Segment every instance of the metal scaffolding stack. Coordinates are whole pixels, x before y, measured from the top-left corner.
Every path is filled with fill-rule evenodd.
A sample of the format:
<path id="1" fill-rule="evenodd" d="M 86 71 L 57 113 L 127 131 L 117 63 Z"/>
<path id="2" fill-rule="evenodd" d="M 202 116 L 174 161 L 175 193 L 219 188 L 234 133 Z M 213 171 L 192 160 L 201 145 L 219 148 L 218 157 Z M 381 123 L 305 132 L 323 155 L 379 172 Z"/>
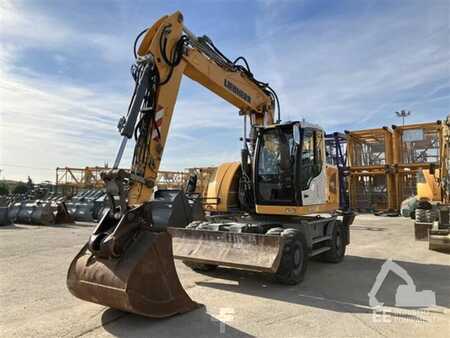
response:
<path id="1" fill-rule="evenodd" d="M 427 123 L 399 126 L 392 126 L 394 138 L 394 158 L 393 169 L 395 173 L 397 204 L 398 207 L 403 200 L 418 194 L 417 188 L 421 183 L 424 187 L 423 191 L 428 199 L 439 201 L 443 198 L 439 183 L 442 176 L 442 171 L 446 170 L 448 141 L 447 137 L 448 133 L 448 126 L 443 121 L 437 121 L 433 123 Z"/>
<path id="2" fill-rule="evenodd" d="M 104 184 L 103 180 L 101 179 L 100 174 L 103 171 L 108 170 L 107 166 L 102 167 L 97 166 L 93 167 L 78 168 L 66 167 L 56 167 L 56 187 L 57 191 L 66 195 L 73 195 L 82 190 L 97 189 L 103 188 Z"/>
<path id="3" fill-rule="evenodd" d="M 206 194 L 208 183 L 211 177 L 215 172 L 217 168 L 215 167 L 197 167 L 195 168 L 188 168 L 183 171 L 159 171 L 156 182 L 158 189 L 184 189 L 190 177 L 195 176 L 197 177 L 195 192 L 201 194 L 202 196 Z"/>
<path id="4" fill-rule="evenodd" d="M 346 131 L 348 143 L 347 150 L 350 176 L 349 177 L 350 206 L 356 210 L 366 212 L 395 209 L 395 177 L 391 169 L 393 161 L 393 132 L 387 127 L 355 131 Z"/>
<path id="5" fill-rule="evenodd" d="M 97 167 L 74 168 L 68 167 L 56 168 L 56 187 L 58 192 L 68 195 L 74 195 L 81 191 L 104 188 L 104 182 L 100 176 L 101 172 L 109 170 L 108 166 L 102 167 Z M 156 186 L 160 189 L 184 189 L 191 175 L 197 175 L 197 182 L 195 192 L 202 194 L 206 192 L 207 187 L 210 177 L 215 173 L 216 167 L 199 167 L 197 168 L 188 168 L 183 171 L 159 171 L 156 181 Z"/>
<path id="6" fill-rule="evenodd" d="M 449 190 L 445 188 L 450 185 L 448 176 L 449 156 L 449 131 L 448 123 L 441 121 L 432 123 L 424 123 L 401 126 L 397 126 L 355 131 L 346 131 L 347 139 L 348 166 L 350 174 L 348 179 L 350 196 L 350 206 L 356 210 L 370 212 L 374 211 L 399 210 L 402 202 L 408 198 L 418 195 L 418 186 L 421 194 L 425 194 L 426 198 L 436 201 L 450 201 Z"/>
<path id="7" fill-rule="evenodd" d="M 160 189 L 183 189 L 186 183 L 190 176 L 188 172 L 182 171 L 159 171 L 156 180 L 156 186 Z"/>
<path id="8" fill-rule="evenodd" d="M 345 131 L 349 138 L 348 153 L 351 168 L 359 169 L 357 168 L 369 170 L 372 169 L 381 169 L 386 165 L 391 164 L 393 159 L 392 142 L 392 132 L 387 126 L 382 128 L 371 129 L 356 131 Z"/>
<path id="9" fill-rule="evenodd" d="M 326 163 L 334 165 L 337 167 L 339 174 L 339 206 L 344 210 L 349 207 L 349 202 L 348 187 L 347 178 L 349 174 L 347 158 L 347 135 L 337 132 L 330 134 L 326 134 L 325 139 L 326 154 L 327 158 Z"/>
<path id="10" fill-rule="evenodd" d="M 217 167 L 195 167 L 193 168 L 187 168 L 186 170 L 189 174 L 189 176 L 195 175 L 197 178 L 197 182 L 195 191 L 201 194 L 205 198 L 207 194 L 208 184 L 215 174 L 217 169 Z"/>

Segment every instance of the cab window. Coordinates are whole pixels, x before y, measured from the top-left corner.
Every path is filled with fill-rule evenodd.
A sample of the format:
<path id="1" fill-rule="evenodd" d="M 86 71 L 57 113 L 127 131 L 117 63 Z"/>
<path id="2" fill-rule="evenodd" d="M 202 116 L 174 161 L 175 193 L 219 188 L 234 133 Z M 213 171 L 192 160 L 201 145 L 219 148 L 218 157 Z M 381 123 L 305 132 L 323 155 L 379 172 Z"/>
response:
<path id="1" fill-rule="evenodd" d="M 262 134 L 261 142 L 256 169 L 257 169 L 257 189 L 258 201 L 261 203 L 275 203 L 289 204 L 293 202 L 294 198 L 294 175 L 295 153 L 296 149 L 292 133 L 292 128 L 275 128 L 265 131 L 263 136 Z"/>
<path id="2" fill-rule="evenodd" d="M 300 163 L 299 168 L 299 184 L 301 191 L 306 190 L 309 188 L 311 180 L 315 177 L 319 175 L 322 169 L 323 161 L 322 146 L 323 148 L 323 134 L 321 131 L 310 129 L 304 129 Z"/>

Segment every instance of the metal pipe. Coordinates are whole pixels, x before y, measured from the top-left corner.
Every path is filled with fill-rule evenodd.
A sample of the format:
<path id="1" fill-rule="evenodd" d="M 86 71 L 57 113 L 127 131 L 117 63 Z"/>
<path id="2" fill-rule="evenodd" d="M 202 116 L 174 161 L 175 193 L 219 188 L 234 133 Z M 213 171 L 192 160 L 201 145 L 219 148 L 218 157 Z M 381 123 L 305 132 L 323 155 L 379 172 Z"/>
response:
<path id="1" fill-rule="evenodd" d="M 121 143 L 114 162 L 113 169 L 117 169 L 118 168 L 126 146 L 128 140 L 127 136 L 123 136 Z"/>

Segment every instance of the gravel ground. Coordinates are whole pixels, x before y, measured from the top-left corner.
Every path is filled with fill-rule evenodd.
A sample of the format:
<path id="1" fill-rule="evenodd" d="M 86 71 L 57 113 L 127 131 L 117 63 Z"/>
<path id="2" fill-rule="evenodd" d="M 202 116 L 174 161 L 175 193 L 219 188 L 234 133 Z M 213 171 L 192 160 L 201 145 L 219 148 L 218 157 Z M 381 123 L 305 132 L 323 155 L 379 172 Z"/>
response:
<path id="1" fill-rule="evenodd" d="M 414 240 L 413 223 L 410 219 L 359 215 L 351 229 L 351 242 L 345 260 L 339 264 L 329 264 L 311 261 L 304 283 L 296 286 L 273 285 L 268 275 L 223 268 L 208 274 L 195 273 L 177 261 L 176 266 L 183 285 L 192 298 L 205 306 L 190 313 L 161 320 L 154 320 L 78 300 L 67 291 L 65 284 L 66 273 L 70 262 L 90 234 L 93 225 L 83 224 L 47 227 L 20 225 L 0 227 L 0 337 L 104 337 L 108 336 L 127 337 L 317 337 L 445 337 L 450 331 L 450 255 L 427 250 L 427 242 Z M 384 305 L 383 312 L 375 312 L 368 306 L 368 293 L 381 266 L 389 257 L 406 269 L 415 282 L 418 291 L 431 289 L 436 295 L 436 306 L 422 310 L 395 307 L 395 293 L 398 286 L 405 283 L 392 272 L 385 280 L 377 296 Z"/>

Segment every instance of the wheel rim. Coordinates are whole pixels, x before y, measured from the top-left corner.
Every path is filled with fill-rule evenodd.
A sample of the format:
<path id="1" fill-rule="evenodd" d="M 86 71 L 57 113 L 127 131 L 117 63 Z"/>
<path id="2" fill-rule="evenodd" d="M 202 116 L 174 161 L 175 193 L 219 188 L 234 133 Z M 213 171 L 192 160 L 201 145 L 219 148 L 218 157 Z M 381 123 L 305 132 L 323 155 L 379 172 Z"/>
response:
<path id="1" fill-rule="evenodd" d="M 342 252 L 343 246 L 341 232 L 339 231 L 337 231 L 336 236 L 336 241 L 335 246 L 336 244 L 336 248 L 339 253 Z"/>
<path id="2" fill-rule="evenodd" d="M 336 236 L 336 248 L 339 249 L 341 248 L 341 237 L 339 231 Z"/>
<path id="3" fill-rule="evenodd" d="M 294 265 L 296 268 L 300 266 L 301 266 L 302 261 L 303 259 L 301 250 L 298 246 L 294 252 Z"/>

